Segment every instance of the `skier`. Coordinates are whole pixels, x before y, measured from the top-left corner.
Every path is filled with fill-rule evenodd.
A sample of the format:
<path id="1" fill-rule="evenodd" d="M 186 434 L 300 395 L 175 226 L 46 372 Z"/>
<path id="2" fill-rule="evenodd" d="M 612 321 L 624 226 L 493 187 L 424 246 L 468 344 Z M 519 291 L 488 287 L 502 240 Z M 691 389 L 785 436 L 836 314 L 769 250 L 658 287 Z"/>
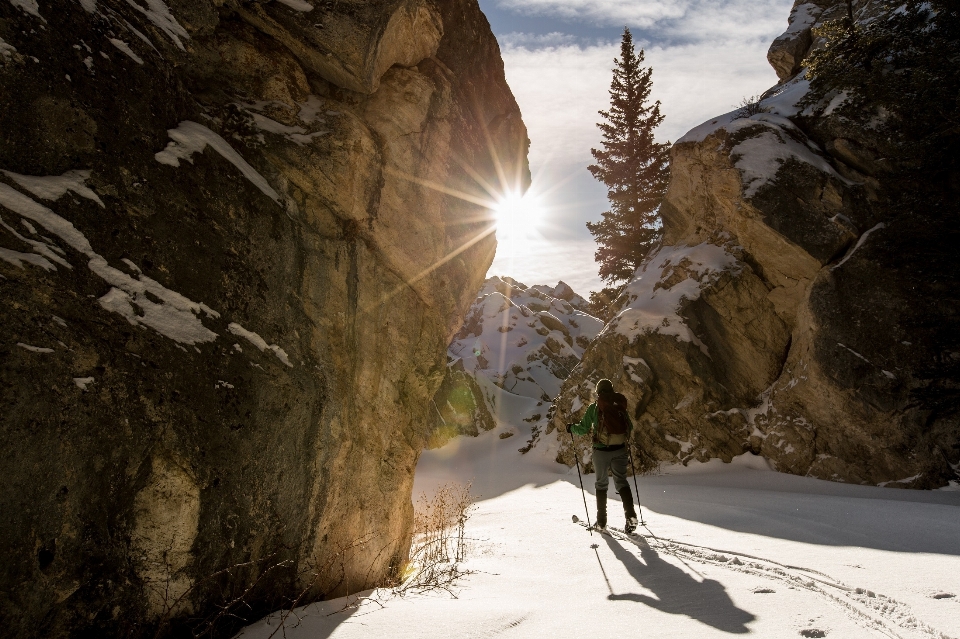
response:
<path id="1" fill-rule="evenodd" d="M 616 489 L 621 497 L 626 519 L 625 532 L 631 534 L 636 530 L 638 522 L 631 492 L 627 479 L 628 452 L 626 445 L 633 426 L 627 411 L 627 399 L 621 394 L 615 392 L 610 379 L 601 379 L 596 386 L 597 401 L 589 405 L 580 423 L 567 424 L 567 432 L 583 436 L 593 430 L 593 461 L 596 473 L 596 484 L 597 514 L 595 528 L 602 531 L 607 525 L 607 506 L 608 470 L 612 472 Z"/>

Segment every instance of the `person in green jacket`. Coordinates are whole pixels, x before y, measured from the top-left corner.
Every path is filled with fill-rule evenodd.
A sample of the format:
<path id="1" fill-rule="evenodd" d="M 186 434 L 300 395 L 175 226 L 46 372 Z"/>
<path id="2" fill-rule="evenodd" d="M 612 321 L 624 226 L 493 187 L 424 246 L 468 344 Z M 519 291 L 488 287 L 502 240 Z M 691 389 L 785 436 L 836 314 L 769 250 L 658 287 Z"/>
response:
<path id="1" fill-rule="evenodd" d="M 633 425 L 627 410 L 627 399 L 621 394 L 615 392 L 610 379 L 601 379 L 596 386 L 597 401 L 589 405 L 580 422 L 566 425 L 568 432 L 579 435 L 593 434 L 593 461 L 596 474 L 596 494 L 597 506 L 596 529 L 603 530 L 607 523 L 607 490 L 609 482 L 608 474 L 613 474 L 615 487 L 622 500 L 626 520 L 625 531 L 631 533 L 635 532 L 638 523 L 632 495 L 627 478 L 628 456 L 627 444 Z"/>

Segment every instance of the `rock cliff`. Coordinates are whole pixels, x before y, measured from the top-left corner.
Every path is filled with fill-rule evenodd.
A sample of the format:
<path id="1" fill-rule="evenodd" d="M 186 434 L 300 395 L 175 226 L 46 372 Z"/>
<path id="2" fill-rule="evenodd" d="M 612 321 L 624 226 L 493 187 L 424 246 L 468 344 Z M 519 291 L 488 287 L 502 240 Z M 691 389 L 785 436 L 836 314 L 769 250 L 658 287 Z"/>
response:
<path id="1" fill-rule="evenodd" d="M 426 413 L 445 372 L 445 352 L 493 257 L 495 242 L 480 202 L 501 171 L 528 181 L 525 128 L 505 78 L 497 44 L 475 0 L 77 0 L 0 0 L 0 451 L 5 478 L 0 493 L 0 622 L 7 636 L 29 637 L 229 634 L 234 613 L 252 616 L 280 606 L 369 588 L 397 573 L 409 547 L 413 471 L 428 434 Z"/>
<path id="2" fill-rule="evenodd" d="M 957 55 L 956 7 L 913 3 L 904 11 L 881 2 L 825 0 L 795 4 L 787 31 L 772 44 L 768 57 L 782 81 L 758 102 L 710 120 L 679 139 L 672 150 L 671 182 L 662 207 L 665 242 L 638 270 L 617 302 L 617 314 L 586 352 L 555 404 L 554 429 L 578 414 L 599 377 L 609 377 L 628 397 L 638 425 L 633 443 L 643 464 L 732 457 L 748 451 L 768 457 L 780 471 L 840 481 L 920 488 L 938 487 L 956 478 L 960 454 L 960 324 L 956 310 L 960 279 L 956 259 L 958 183 L 956 148 L 956 76 L 936 47 Z M 840 77 L 840 71 L 809 73 L 805 65 L 826 52 L 831 27 L 835 35 L 852 34 L 838 50 L 851 59 L 835 63 L 842 70 L 853 69 L 858 46 L 881 48 L 887 64 L 866 67 L 854 83 Z M 902 96 L 881 86 L 884 82 L 913 87 Z M 943 84 L 947 98 L 938 102 L 934 87 Z M 931 127 L 912 126 L 929 112 Z M 917 148 L 940 154 L 931 162 Z M 560 460 L 572 464 L 570 450 L 564 449 Z"/>

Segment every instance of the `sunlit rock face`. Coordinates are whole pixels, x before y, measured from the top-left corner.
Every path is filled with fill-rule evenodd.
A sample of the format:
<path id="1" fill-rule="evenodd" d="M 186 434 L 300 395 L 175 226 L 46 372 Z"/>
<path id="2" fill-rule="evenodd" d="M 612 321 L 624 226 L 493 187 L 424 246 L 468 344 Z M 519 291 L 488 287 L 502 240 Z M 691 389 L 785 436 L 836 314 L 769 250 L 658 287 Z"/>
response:
<path id="1" fill-rule="evenodd" d="M 602 328 L 602 322 L 585 311 L 587 302 L 562 280 L 555 288 L 545 285 L 527 286 L 508 277 L 502 278 L 494 276 L 485 281 L 448 349 L 447 375 L 433 400 L 434 412 L 430 415 L 431 435 L 430 446 L 440 446 L 456 435 L 477 436 L 481 431 L 493 429 L 499 416 L 508 417 L 509 408 L 502 406 L 505 397 L 512 395 L 540 400 L 544 407 L 536 421 L 545 420 L 551 401 L 559 392 L 564 379 L 575 369 L 589 344 Z"/>
<path id="2" fill-rule="evenodd" d="M 940 487 L 956 477 L 960 453 L 960 428 L 955 393 L 960 349 L 955 304 L 945 292 L 957 281 L 957 266 L 941 258 L 951 252 L 943 221 L 932 219 L 927 211 L 883 207 L 893 191 L 883 187 L 891 170 L 881 151 L 884 137 L 882 116 L 865 126 L 839 116 L 835 109 L 846 96 L 833 94 L 816 104 L 802 103 L 810 88 L 799 62 L 817 45 L 810 28 L 853 11 L 855 20 L 870 20 L 887 10 L 879 3 L 797 2 L 787 32 L 773 43 L 769 58 L 783 82 L 755 106 L 716 117 L 684 135 L 672 148 L 671 184 L 662 209 L 666 242 L 637 272 L 617 302 L 618 313 L 589 348 L 555 403 L 554 428 L 580 415 L 598 378 L 607 377 L 629 398 L 638 427 L 634 441 L 637 462 L 646 469 L 662 462 L 729 458 L 747 451 L 768 457 L 782 471 L 840 481 L 920 488 Z M 567 444 L 558 460 L 573 464 L 572 451 Z"/>
<path id="3" fill-rule="evenodd" d="M 525 126 L 505 79 L 496 41 L 474 0 L 293 0 L 266 2 L 184 0 L 0 3 L 0 170 L 0 442 L 5 480 L 0 495 L 0 619 L 7 637 L 230 634 L 234 614 L 250 617 L 280 607 L 381 584 L 401 567 L 409 546 L 413 469 L 428 436 L 427 411 L 445 372 L 445 352 L 492 260 L 496 242 L 476 202 L 500 174 L 527 176 Z"/>

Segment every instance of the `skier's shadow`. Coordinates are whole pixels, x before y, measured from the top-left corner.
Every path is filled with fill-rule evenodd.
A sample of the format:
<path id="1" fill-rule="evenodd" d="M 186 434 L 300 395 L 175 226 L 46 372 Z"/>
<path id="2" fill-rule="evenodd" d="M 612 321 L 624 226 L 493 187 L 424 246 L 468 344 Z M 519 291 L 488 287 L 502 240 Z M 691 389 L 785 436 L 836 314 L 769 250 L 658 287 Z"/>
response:
<path id="1" fill-rule="evenodd" d="M 737 607 L 727 594 L 723 585 L 712 579 L 697 580 L 679 568 L 661 558 L 655 550 L 648 546 L 641 547 L 641 560 L 610 537 L 603 537 L 614 553 L 640 585 L 653 592 L 656 597 L 633 593 L 608 595 L 609 600 L 635 601 L 669 614 L 682 614 L 725 632 L 742 635 L 751 631 L 745 625 L 755 620 L 754 615 Z"/>

